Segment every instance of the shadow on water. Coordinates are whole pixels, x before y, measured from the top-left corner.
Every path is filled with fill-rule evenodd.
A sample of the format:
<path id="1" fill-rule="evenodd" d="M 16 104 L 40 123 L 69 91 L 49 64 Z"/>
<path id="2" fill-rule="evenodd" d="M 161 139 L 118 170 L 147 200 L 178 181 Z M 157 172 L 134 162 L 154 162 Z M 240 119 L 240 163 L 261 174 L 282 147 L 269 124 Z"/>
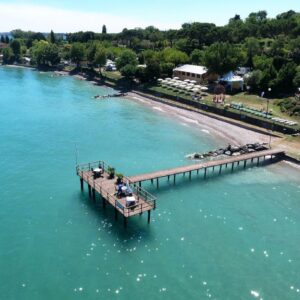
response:
<path id="1" fill-rule="evenodd" d="M 124 222 L 124 217 L 118 212 L 117 220 L 115 217 L 115 211 L 112 205 L 108 204 L 108 202 L 104 208 L 102 197 L 96 193 L 96 201 L 89 197 L 88 191 L 84 190 L 78 192 L 78 200 L 85 204 L 90 213 L 94 216 L 97 221 L 97 227 L 101 227 L 104 221 L 111 223 L 112 227 L 105 229 L 114 237 L 118 240 L 122 241 L 126 240 L 134 242 L 138 237 L 143 237 L 143 240 L 149 241 L 153 239 L 153 232 L 151 224 L 147 224 L 147 215 L 145 212 L 141 217 L 140 215 L 128 218 L 127 222 L 127 226 L 125 229 Z"/>
<path id="2" fill-rule="evenodd" d="M 207 169 L 207 174 L 205 179 L 204 169 L 199 171 L 199 175 L 195 170 L 193 172 L 190 180 L 189 175 L 187 172 L 185 175 L 181 174 L 176 176 L 176 182 L 174 185 L 174 177 L 171 175 L 169 181 L 166 177 L 159 180 L 159 189 L 156 185 L 156 180 L 154 180 L 153 184 L 150 183 L 142 185 L 146 190 L 151 193 L 158 197 L 159 195 L 164 193 L 171 189 L 176 190 L 183 188 L 190 188 L 200 184 L 198 183 L 212 182 L 212 181 L 216 182 L 222 180 L 223 176 L 228 176 L 239 173 L 245 172 L 250 169 L 254 169 L 258 168 L 265 167 L 274 163 L 276 161 L 270 162 L 269 160 L 260 161 L 258 166 L 256 161 L 252 163 L 248 162 L 246 168 L 244 168 L 244 164 L 242 161 L 238 166 L 236 162 L 234 168 L 232 172 L 232 165 L 228 164 L 227 169 L 224 165 L 220 172 L 220 167 L 211 168 Z M 159 198 L 157 204 L 159 209 Z"/>

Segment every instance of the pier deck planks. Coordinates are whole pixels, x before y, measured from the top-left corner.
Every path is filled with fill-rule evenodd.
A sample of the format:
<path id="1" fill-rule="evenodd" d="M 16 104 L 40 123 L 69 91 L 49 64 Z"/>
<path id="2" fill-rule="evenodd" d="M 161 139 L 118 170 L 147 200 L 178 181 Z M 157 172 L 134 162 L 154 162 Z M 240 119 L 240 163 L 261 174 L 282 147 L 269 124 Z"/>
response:
<path id="1" fill-rule="evenodd" d="M 224 159 L 205 162 L 198 164 L 191 165 L 165 170 L 158 171 L 129 177 L 130 183 L 139 183 L 145 181 L 152 180 L 169 176 L 186 173 L 203 169 L 213 167 L 240 162 L 251 159 L 259 158 L 268 156 L 272 156 L 283 155 L 285 151 L 277 150 L 266 150 L 237 156 L 232 156 Z"/>

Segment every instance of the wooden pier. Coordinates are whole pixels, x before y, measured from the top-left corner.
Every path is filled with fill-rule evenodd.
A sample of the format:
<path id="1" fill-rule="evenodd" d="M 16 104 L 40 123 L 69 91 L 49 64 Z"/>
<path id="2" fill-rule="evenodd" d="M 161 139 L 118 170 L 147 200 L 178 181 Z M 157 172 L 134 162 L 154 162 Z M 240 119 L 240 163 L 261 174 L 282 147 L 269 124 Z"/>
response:
<path id="1" fill-rule="evenodd" d="M 123 215 L 125 228 L 127 225 L 127 219 L 130 217 L 148 212 L 148 223 L 150 223 L 151 212 L 156 206 L 156 198 L 152 195 L 140 187 L 131 184 L 129 179 L 123 176 L 123 182 L 128 185 L 129 185 L 132 191 L 132 195 L 136 200 L 133 205 L 127 206 L 126 200 L 126 196 L 119 197 L 117 196 L 116 185 L 116 179 L 110 179 L 108 171 L 109 167 L 102 161 L 95 162 L 76 166 L 77 175 L 80 177 L 81 191 L 84 187 L 84 182 L 87 182 L 90 197 L 96 200 L 96 193 L 102 196 L 103 206 L 105 208 L 107 203 L 113 206 L 115 210 L 115 218 L 117 219 L 119 213 Z M 95 179 L 93 169 L 101 167 L 103 171 L 102 176 Z"/>
<path id="2" fill-rule="evenodd" d="M 119 214 L 123 215 L 125 228 L 127 225 L 127 218 L 148 212 L 148 223 L 150 223 L 151 211 L 156 208 L 156 198 L 152 195 L 142 188 L 142 183 L 147 181 L 156 182 L 157 188 L 159 188 L 159 180 L 162 178 L 168 178 L 168 182 L 172 178 L 175 185 L 177 176 L 189 174 L 189 178 L 191 181 L 193 173 L 198 175 L 202 169 L 205 180 L 208 176 L 208 171 L 212 169 L 214 173 L 216 168 L 219 175 L 222 171 L 229 168 L 232 173 L 236 167 L 244 168 L 255 165 L 257 166 L 264 161 L 274 162 L 282 159 L 285 154 L 283 150 L 266 150 L 262 151 L 219 159 L 201 163 L 165 170 L 145 174 L 129 177 L 123 177 L 123 181 L 132 191 L 132 196 L 136 199 L 135 203 L 129 206 L 125 196 L 118 197 L 116 190 L 116 179 L 110 179 L 108 169 L 110 167 L 101 161 L 80 165 L 76 167 L 77 175 L 80 177 L 81 191 L 84 187 L 84 182 L 87 182 L 90 197 L 96 200 L 96 193 L 100 194 L 103 202 L 103 208 L 107 203 L 114 207 L 115 211 L 115 217 L 117 220 Z M 94 178 L 93 168 L 101 168 L 104 172 L 100 178 Z"/>
<path id="3" fill-rule="evenodd" d="M 247 168 L 247 163 L 251 162 L 251 166 L 255 162 L 258 166 L 261 161 L 268 159 L 272 162 L 276 158 L 282 158 L 284 155 L 284 151 L 278 150 L 266 150 L 242 155 L 228 157 L 223 159 L 214 160 L 207 162 L 165 170 L 150 173 L 129 177 L 129 181 L 133 184 L 137 185 L 141 188 L 143 182 L 151 180 L 152 184 L 155 180 L 158 189 L 159 185 L 159 179 L 168 177 L 168 181 L 172 177 L 175 185 L 177 175 L 182 175 L 189 174 L 189 178 L 191 179 L 193 172 L 199 173 L 200 170 L 204 170 L 204 178 L 206 178 L 209 169 L 213 169 L 214 172 L 216 167 L 220 169 L 218 171 L 221 175 L 222 169 L 226 169 L 230 166 L 232 171 L 234 171 L 234 167 L 243 164 L 243 168 Z"/>

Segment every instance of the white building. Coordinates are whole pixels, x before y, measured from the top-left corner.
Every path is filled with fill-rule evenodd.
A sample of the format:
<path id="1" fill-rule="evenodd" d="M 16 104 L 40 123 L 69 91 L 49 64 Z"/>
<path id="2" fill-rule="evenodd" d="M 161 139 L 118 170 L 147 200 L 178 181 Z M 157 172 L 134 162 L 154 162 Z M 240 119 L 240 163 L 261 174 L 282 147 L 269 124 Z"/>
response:
<path id="1" fill-rule="evenodd" d="M 217 74 L 209 74 L 207 68 L 203 66 L 193 65 L 187 65 L 189 64 L 178 67 L 173 70 L 173 77 L 177 77 L 181 80 L 187 80 L 185 79 L 194 80 L 198 83 L 201 83 L 206 80 L 210 81 L 214 81 L 217 80 L 218 76 Z"/>
<path id="2" fill-rule="evenodd" d="M 202 66 L 192 65 L 183 65 L 183 66 L 175 68 L 173 71 L 173 76 L 176 77 L 177 77 L 182 80 L 187 80 L 185 79 L 193 80 L 198 81 L 196 82 L 200 83 L 204 81 L 204 76 L 207 72 L 208 71 L 206 67 Z"/>

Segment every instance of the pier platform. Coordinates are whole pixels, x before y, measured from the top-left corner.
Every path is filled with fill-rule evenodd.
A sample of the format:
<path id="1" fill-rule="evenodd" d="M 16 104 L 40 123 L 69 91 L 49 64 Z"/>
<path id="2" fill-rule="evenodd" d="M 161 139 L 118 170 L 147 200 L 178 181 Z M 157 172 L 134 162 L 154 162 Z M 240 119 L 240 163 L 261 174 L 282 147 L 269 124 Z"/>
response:
<path id="1" fill-rule="evenodd" d="M 82 191 L 84 187 L 84 182 L 86 182 L 88 186 L 89 194 L 95 201 L 96 197 L 96 193 L 100 194 L 102 198 L 104 207 L 108 204 L 114 207 L 116 220 L 118 215 L 118 213 L 124 216 L 124 220 L 125 226 L 127 218 L 148 212 L 148 224 L 150 221 L 150 213 L 156 206 L 156 198 L 145 190 L 140 187 L 131 184 L 129 179 L 124 176 L 123 179 L 123 183 L 130 187 L 132 193 L 131 197 L 135 199 L 134 204 L 128 205 L 127 198 L 125 195 L 121 196 L 117 196 L 116 183 L 116 178 L 110 179 L 109 173 L 108 171 L 109 167 L 104 161 L 98 161 L 96 162 L 78 165 L 76 169 L 77 174 L 80 178 L 81 187 Z M 99 178 L 95 178 L 93 170 L 98 168 L 102 168 L 103 172 Z"/>

